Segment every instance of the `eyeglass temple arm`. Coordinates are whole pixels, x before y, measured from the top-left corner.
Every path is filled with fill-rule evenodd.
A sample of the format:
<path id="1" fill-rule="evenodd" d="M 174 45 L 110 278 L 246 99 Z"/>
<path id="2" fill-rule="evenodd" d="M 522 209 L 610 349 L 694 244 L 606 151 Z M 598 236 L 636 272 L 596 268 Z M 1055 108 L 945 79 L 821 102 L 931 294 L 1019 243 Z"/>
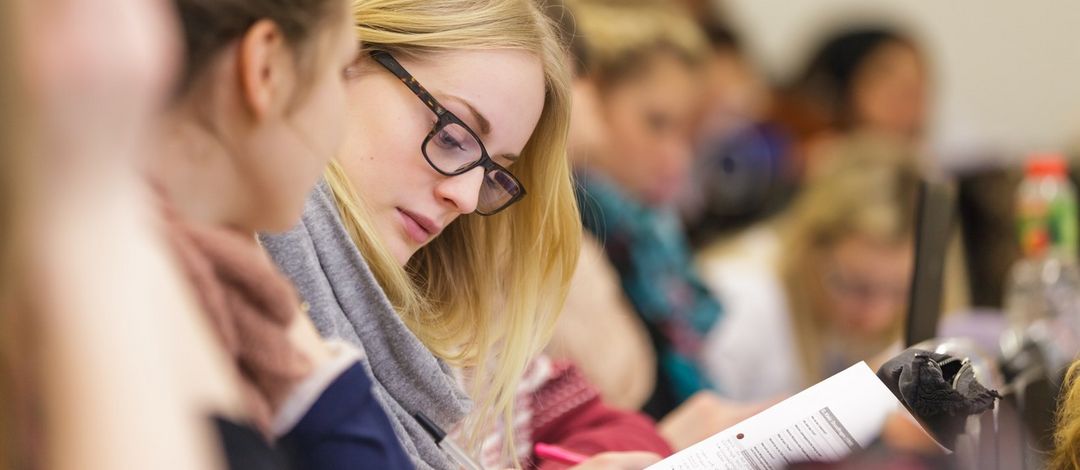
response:
<path id="1" fill-rule="evenodd" d="M 423 86 L 395 59 L 387 52 L 379 50 L 374 50 L 369 53 L 372 58 L 398 78 L 433 112 L 438 116 L 441 117 L 447 112 Z"/>

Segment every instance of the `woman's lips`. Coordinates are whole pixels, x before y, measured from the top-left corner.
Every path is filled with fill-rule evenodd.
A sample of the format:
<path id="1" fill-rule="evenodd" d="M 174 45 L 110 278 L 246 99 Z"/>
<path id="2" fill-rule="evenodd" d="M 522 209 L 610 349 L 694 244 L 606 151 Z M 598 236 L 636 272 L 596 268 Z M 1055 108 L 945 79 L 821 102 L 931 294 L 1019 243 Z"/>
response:
<path id="1" fill-rule="evenodd" d="M 423 245 L 429 241 L 440 232 L 439 226 L 427 218 L 400 208 L 398 210 L 401 217 L 406 234 L 418 245 Z"/>

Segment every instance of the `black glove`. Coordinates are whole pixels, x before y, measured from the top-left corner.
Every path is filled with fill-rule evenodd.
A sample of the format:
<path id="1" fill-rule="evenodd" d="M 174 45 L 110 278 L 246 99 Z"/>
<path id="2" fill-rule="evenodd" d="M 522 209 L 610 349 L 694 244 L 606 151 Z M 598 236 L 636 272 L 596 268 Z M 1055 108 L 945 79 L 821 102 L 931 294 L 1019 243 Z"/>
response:
<path id="1" fill-rule="evenodd" d="M 957 436 L 963 432 L 967 418 L 994 408 L 995 399 L 1001 398 L 997 391 L 987 389 L 978 382 L 968 361 L 943 354 L 909 348 L 879 368 L 877 375 L 917 419 L 922 422 L 940 443 L 951 450 L 954 446 Z"/>

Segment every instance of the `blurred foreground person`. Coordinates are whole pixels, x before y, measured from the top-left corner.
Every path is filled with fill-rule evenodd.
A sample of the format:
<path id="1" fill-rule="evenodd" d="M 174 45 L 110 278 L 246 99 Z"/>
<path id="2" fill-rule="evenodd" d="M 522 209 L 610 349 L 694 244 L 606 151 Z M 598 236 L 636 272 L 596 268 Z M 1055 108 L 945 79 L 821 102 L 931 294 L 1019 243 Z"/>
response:
<path id="1" fill-rule="evenodd" d="M 149 192 L 138 173 L 157 116 L 164 101 L 178 56 L 176 30 L 166 2 L 155 0 L 54 0 L 6 2 L 2 7 L 16 9 L 0 16 L 5 32 L 16 31 L 3 47 L 17 46 L 18 59 L 6 57 L 5 72 L 5 92 L 17 85 L 22 112 L 18 115 L 20 147 L 3 155 L 5 168 L 19 166 L 21 177 L 2 202 L 17 205 L 15 225 L 6 214 L 4 224 L 18 230 L 13 239 L 4 234 L 4 245 L 18 239 L 21 262 L 3 275 L 4 368 L 13 368 L 14 397 L 3 401 L 6 416 L 14 409 L 20 418 L 10 440 L 15 468 L 100 469 L 199 469 L 220 467 L 208 412 L 230 414 L 241 408 L 224 355 L 214 345 L 155 230 L 156 222 Z M 17 113 L 14 104 L 5 98 L 4 113 Z"/>

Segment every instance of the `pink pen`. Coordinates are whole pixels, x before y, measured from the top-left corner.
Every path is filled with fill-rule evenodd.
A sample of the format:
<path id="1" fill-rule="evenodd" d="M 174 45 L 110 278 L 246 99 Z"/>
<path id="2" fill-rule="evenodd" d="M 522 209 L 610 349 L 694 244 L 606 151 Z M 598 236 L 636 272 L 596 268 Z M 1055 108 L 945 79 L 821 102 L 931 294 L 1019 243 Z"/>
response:
<path id="1" fill-rule="evenodd" d="M 534 452 L 539 458 L 549 460 L 568 465 L 576 465 L 581 463 L 588 459 L 588 456 L 567 450 L 557 446 L 543 443 L 536 443 L 534 446 Z"/>

